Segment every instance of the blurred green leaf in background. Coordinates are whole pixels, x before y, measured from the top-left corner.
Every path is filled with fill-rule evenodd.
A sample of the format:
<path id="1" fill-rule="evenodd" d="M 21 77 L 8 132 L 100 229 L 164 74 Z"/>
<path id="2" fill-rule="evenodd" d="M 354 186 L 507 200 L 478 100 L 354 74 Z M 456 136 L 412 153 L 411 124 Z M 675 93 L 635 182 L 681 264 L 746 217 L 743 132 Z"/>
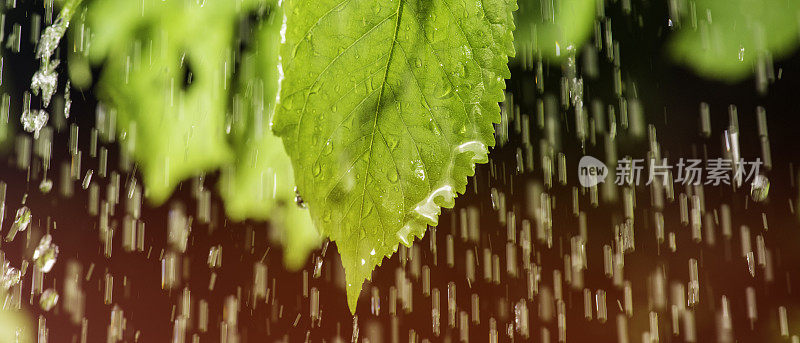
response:
<path id="1" fill-rule="evenodd" d="M 592 34 L 596 10 L 596 0 L 518 0 L 519 10 L 515 12 L 516 26 L 514 33 L 514 41 L 518 51 L 517 60 L 529 61 L 543 58 L 555 61 L 565 58 L 569 47 L 577 51 Z"/>
<path id="2" fill-rule="evenodd" d="M 271 225 L 279 227 L 278 233 L 285 246 L 285 264 L 291 269 L 298 269 L 305 263 L 308 253 L 319 246 L 321 239 L 312 222 L 307 209 L 296 204 L 295 182 L 291 161 L 284 149 L 281 139 L 272 133 L 272 117 L 279 88 L 280 67 L 279 62 L 280 31 L 283 23 L 283 11 L 275 5 L 266 19 L 255 25 L 246 43 L 249 47 L 244 53 L 237 73 L 236 88 L 232 102 L 232 111 L 229 121 L 232 142 L 236 159 L 235 163 L 223 168 L 220 188 L 227 214 L 235 220 L 254 219 L 262 220 L 271 219 Z"/>
<path id="3" fill-rule="evenodd" d="M 116 112 L 121 146 L 133 156 L 144 178 L 147 196 L 155 205 L 165 201 L 179 182 L 206 172 L 223 169 L 220 185 L 227 212 L 233 219 L 273 219 L 272 224 L 283 229 L 280 234 L 286 245 L 286 264 L 296 269 L 304 264 L 308 252 L 319 245 L 319 237 L 312 225 L 307 211 L 296 206 L 291 165 L 280 140 L 269 130 L 278 88 L 278 49 L 282 19 L 275 1 L 260 0 L 212 1 L 151 0 L 137 1 L 116 0 L 112 1 L 93 1 L 89 6 L 86 20 L 93 36 L 88 56 L 94 64 L 105 63 L 98 89 L 101 99 L 107 101 Z"/>
<path id="4" fill-rule="evenodd" d="M 671 25 L 678 27 L 677 33 L 671 42 L 670 51 L 675 60 L 687 65 L 700 75 L 728 81 L 739 81 L 755 73 L 757 78 L 762 78 L 771 71 L 773 59 L 783 58 L 795 51 L 800 41 L 800 1 L 790 0 L 676 0 L 670 2 Z"/>
<path id="5" fill-rule="evenodd" d="M 26 310 L 17 310 L 15 305 L 10 304 L 4 305 L 0 307 L 0 343 L 30 343 L 35 342 L 36 332 L 32 317 Z M 9 298 L 9 293 L 0 284 L 0 299 L 5 303 L 10 303 Z M 0 265 L 0 272 L 4 266 Z"/>
<path id="6" fill-rule="evenodd" d="M 106 61 L 99 87 L 100 97 L 109 100 L 117 114 L 119 124 L 121 145 L 134 155 L 140 167 L 145 182 L 147 196 L 156 203 L 164 202 L 180 180 L 214 169 L 232 161 L 234 156 L 226 140 L 224 126 L 233 65 L 234 24 L 242 12 L 234 6 L 222 1 L 208 1 L 201 6 L 193 2 L 177 1 L 143 0 L 145 1 L 96 1 L 89 5 L 88 20 L 93 32 L 90 56 L 95 63 Z"/>

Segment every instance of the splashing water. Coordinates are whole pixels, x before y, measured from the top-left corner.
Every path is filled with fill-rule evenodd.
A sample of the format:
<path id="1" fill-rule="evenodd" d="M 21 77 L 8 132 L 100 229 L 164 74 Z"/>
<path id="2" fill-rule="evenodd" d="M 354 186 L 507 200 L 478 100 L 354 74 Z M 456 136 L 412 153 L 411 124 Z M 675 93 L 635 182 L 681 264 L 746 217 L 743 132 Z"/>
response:
<path id="1" fill-rule="evenodd" d="M 64 19 L 72 15 L 68 12 L 60 15 L 53 24 L 47 27 L 42 34 L 39 40 L 39 45 L 36 54 L 36 59 L 49 60 L 58 46 L 69 25 L 69 19 Z"/>
<path id="2" fill-rule="evenodd" d="M 41 91 L 42 100 L 45 107 L 49 106 L 52 97 L 56 90 L 58 78 L 58 74 L 55 69 L 59 66 L 59 61 L 57 59 L 51 63 L 44 64 L 34 75 L 31 82 L 31 89 L 34 95 L 38 96 Z"/>
<path id="3" fill-rule="evenodd" d="M 42 129 L 47 123 L 49 119 L 49 114 L 44 110 L 28 110 L 22 114 L 21 118 L 21 122 L 25 131 L 34 133 L 34 137 L 38 138 L 39 134 Z"/>

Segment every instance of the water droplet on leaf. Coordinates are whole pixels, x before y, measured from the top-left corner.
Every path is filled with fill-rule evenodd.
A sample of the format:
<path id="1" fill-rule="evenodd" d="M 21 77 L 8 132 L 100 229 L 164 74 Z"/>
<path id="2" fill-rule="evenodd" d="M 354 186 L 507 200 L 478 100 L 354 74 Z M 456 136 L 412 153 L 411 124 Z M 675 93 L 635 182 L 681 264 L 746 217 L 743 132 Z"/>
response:
<path id="1" fill-rule="evenodd" d="M 321 175 L 321 167 L 319 161 L 317 161 L 312 167 L 312 172 L 315 177 L 317 177 Z"/>
<path id="2" fill-rule="evenodd" d="M 390 182 L 394 183 L 398 181 L 399 177 L 397 172 L 395 169 L 391 169 L 388 173 L 387 171 L 387 177 Z"/>
<path id="3" fill-rule="evenodd" d="M 295 189 L 295 202 L 298 207 L 301 208 L 305 209 L 307 207 L 304 201 L 297 188 L 296 186 Z"/>

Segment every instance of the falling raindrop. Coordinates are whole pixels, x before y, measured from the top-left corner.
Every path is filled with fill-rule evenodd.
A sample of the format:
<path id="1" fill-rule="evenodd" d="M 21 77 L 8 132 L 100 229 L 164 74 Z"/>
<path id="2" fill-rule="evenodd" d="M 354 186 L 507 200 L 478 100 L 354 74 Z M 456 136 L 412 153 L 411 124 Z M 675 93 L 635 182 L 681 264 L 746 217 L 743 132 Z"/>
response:
<path id="1" fill-rule="evenodd" d="M 43 193 L 48 193 L 52 190 L 53 184 L 52 180 L 48 179 L 44 179 L 43 178 L 39 185 L 39 190 Z"/>
<path id="2" fill-rule="evenodd" d="M 32 216 L 29 208 L 25 206 L 21 206 L 16 212 L 14 221 L 11 227 L 9 232 L 6 236 L 5 240 L 8 242 L 12 241 L 15 237 L 17 233 L 25 231 L 28 227 L 31 221 Z"/>
<path id="3" fill-rule="evenodd" d="M 45 311 L 49 311 L 56 306 L 59 300 L 59 295 L 53 288 L 46 289 L 41 295 L 39 302 L 40 307 Z"/>
<path id="4" fill-rule="evenodd" d="M 41 239 L 37 247 L 34 252 L 33 257 L 34 261 L 42 272 L 46 273 L 50 272 L 56 261 L 59 253 L 59 247 L 52 242 L 52 235 L 46 234 Z"/>
<path id="5" fill-rule="evenodd" d="M 769 192 L 770 182 L 768 178 L 762 174 L 758 174 L 754 179 L 751 184 L 750 194 L 752 199 L 757 202 L 762 202 L 766 200 L 768 196 Z"/>
<path id="6" fill-rule="evenodd" d="M 72 102 L 72 100 L 70 96 L 70 89 L 71 85 L 69 80 L 67 80 L 64 91 L 64 110 L 63 110 L 65 118 L 69 118 L 71 110 Z"/>
<path id="7" fill-rule="evenodd" d="M 0 286 L 3 290 L 7 290 L 16 285 L 20 282 L 22 275 L 20 270 L 9 266 L 7 261 L 3 266 L 2 270 L 4 271 L 0 276 Z"/>

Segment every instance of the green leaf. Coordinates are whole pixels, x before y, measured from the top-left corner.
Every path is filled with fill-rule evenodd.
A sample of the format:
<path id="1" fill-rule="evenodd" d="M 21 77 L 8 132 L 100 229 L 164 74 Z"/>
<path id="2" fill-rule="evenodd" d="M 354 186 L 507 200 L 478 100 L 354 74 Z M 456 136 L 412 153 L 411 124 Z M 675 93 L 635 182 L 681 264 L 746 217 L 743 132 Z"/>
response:
<path id="1" fill-rule="evenodd" d="M 313 223 L 310 215 L 308 209 L 298 207 L 292 203 L 276 214 L 272 221 L 280 230 L 284 244 L 284 265 L 291 270 L 299 270 L 304 266 L 311 251 L 319 248 L 321 242 L 321 238 Z"/>
<path id="2" fill-rule="evenodd" d="M 693 16 L 688 5 L 679 8 L 680 28 L 671 43 L 670 50 L 673 58 L 682 63 L 687 65 L 700 75 L 730 81 L 737 81 L 750 76 L 759 60 L 770 56 L 776 58 L 786 57 L 798 47 L 798 31 L 800 27 L 800 2 L 781 0 L 696 0 Z"/>
<path id="3" fill-rule="evenodd" d="M 284 247 L 284 262 L 287 267 L 296 270 L 303 266 L 310 251 L 320 246 L 320 237 L 312 223 L 307 209 L 300 208 L 295 204 L 294 177 L 290 160 L 284 149 L 281 139 L 273 134 L 270 126 L 279 87 L 279 68 L 278 64 L 281 26 L 283 14 L 276 6 L 266 22 L 256 28 L 255 35 L 250 43 L 255 46 L 244 53 L 237 77 L 238 88 L 233 100 L 232 131 L 236 162 L 223 170 L 220 191 L 223 197 L 227 215 L 235 220 L 254 219 L 264 220 L 272 219 L 271 224 L 279 230 Z"/>
<path id="4" fill-rule="evenodd" d="M 280 50 L 284 75 L 273 129 L 281 137 L 292 160 L 300 194 L 308 205 L 317 228 L 336 242 L 346 273 L 348 302 L 353 312 L 364 280 L 369 278 L 373 268 L 398 249 L 398 242 L 409 246 L 414 239 L 423 235 L 428 225 L 437 225 L 440 206 L 453 207 L 456 195 L 465 191 L 468 176 L 474 175 L 475 162 L 487 162 L 488 147 L 494 145 L 493 124 L 500 121 L 498 102 L 504 99 L 505 78 L 510 76 L 506 61 L 514 54 L 512 31 L 514 27 L 512 12 L 516 7 L 515 0 L 287 0 L 285 42 Z"/>
<path id="5" fill-rule="evenodd" d="M 552 60 L 558 60 L 568 55 L 566 51 L 570 45 L 576 50 L 589 38 L 592 32 L 596 9 L 596 0 L 531 0 L 527 1 L 520 1 L 519 10 L 515 13 L 516 21 L 516 28 L 514 32 L 515 44 L 520 58 L 531 61 L 536 54 Z"/>
<path id="6" fill-rule="evenodd" d="M 95 1 L 88 12 L 88 21 L 94 34 L 89 56 L 95 64 L 106 61 L 99 89 L 102 97 L 110 101 L 117 112 L 123 147 L 130 149 L 141 168 L 149 200 L 162 203 L 180 181 L 197 174 L 223 167 L 220 186 L 227 214 L 235 220 L 254 219 L 270 219 L 284 245 L 286 267 L 297 269 L 303 265 L 310 251 L 319 246 L 320 239 L 307 211 L 295 205 L 294 180 L 291 164 L 280 139 L 271 132 L 270 123 L 279 86 L 278 51 L 283 14 L 278 9 L 275 0 L 203 1 L 162 0 L 117 1 Z M 265 14 L 254 25 L 249 48 L 239 60 L 235 54 L 239 45 L 237 24 L 251 12 Z"/>
<path id="7" fill-rule="evenodd" d="M 33 322 L 32 315 L 26 310 L 20 309 L 16 309 L 12 302 L 9 302 L 10 292 L 0 285 L 0 297 L 6 304 L 0 307 L 0 342 L 31 343 L 35 341 L 36 333 L 36 328 Z M 5 272 L 4 269 L 9 266 L 0 264 L 0 271 Z M 4 281 L 1 275 L 0 281 Z"/>
<path id="8" fill-rule="evenodd" d="M 95 1 L 88 12 L 88 19 L 94 35 L 90 52 L 91 59 L 96 63 L 104 59 L 105 65 L 99 90 L 102 98 L 109 100 L 117 111 L 123 146 L 131 150 L 140 165 L 149 198 L 156 203 L 164 202 L 179 181 L 204 171 L 214 169 L 232 160 L 232 154 L 225 137 L 225 114 L 227 110 L 233 63 L 234 28 L 238 18 L 254 1 L 217 1 L 145 0 L 141 1 Z M 190 78 L 192 82 L 184 87 L 185 80 Z"/>
<path id="9" fill-rule="evenodd" d="M 244 52 L 239 69 L 232 102 L 232 111 L 230 121 L 230 135 L 235 157 L 235 162 L 223 170 L 220 190 L 225 200 L 226 213 L 234 220 L 255 219 L 268 219 L 276 205 L 276 200 L 293 202 L 294 194 L 293 177 L 288 157 L 283 149 L 281 140 L 271 132 L 270 125 L 279 88 L 278 51 L 282 13 L 280 18 L 258 26 L 251 40 L 252 48 Z"/>

